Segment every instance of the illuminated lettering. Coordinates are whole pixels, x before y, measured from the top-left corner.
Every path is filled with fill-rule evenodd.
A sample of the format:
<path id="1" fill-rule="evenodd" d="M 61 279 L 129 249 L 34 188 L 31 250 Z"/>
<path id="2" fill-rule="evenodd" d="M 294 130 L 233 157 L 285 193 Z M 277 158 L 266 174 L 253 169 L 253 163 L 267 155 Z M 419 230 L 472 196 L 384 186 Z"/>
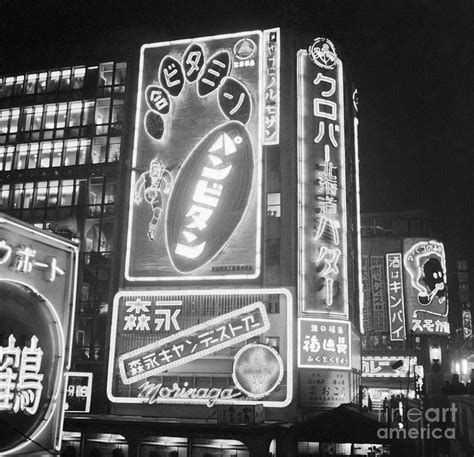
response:
<path id="1" fill-rule="evenodd" d="M 15 413 L 22 412 L 28 415 L 33 415 L 37 412 L 43 388 L 42 382 L 44 377 L 40 372 L 43 351 L 38 345 L 38 339 L 34 334 L 31 338 L 30 347 L 26 346 L 22 349 L 15 346 L 16 340 L 14 336 L 10 335 L 8 339 L 8 347 L 0 347 L 0 411 L 9 411 Z"/>
<path id="2" fill-rule="evenodd" d="M 0 240 L 0 265 L 3 265 L 8 263 L 11 257 L 13 251 L 11 246 L 9 246 L 5 240 Z"/>

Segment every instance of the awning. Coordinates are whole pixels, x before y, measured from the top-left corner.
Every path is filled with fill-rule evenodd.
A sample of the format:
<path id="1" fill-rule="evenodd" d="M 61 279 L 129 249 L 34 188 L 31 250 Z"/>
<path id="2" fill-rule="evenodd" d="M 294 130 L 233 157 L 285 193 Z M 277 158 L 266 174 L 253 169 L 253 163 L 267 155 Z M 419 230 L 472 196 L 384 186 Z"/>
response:
<path id="1" fill-rule="evenodd" d="M 336 408 L 326 411 L 320 413 L 315 416 L 293 426 L 293 430 L 296 434 L 297 438 L 301 440 L 314 442 L 345 443 L 383 443 L 387 444 L 389 440 L 378 438 L 377 433 L 378 429 L 382 427 L 387 427 L 385 423 L 380 422 L 375 414 L 362 410 L 357 406 L 353 404 L 343 404 Z"/>

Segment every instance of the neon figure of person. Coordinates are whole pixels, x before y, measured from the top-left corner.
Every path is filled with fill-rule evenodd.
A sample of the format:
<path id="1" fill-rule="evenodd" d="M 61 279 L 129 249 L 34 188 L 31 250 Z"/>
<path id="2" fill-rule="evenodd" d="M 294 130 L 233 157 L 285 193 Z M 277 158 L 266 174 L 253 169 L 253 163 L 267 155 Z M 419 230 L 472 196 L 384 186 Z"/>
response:
<path id="1" fill-rule="evenodd" d="M 171 188 L 172 180 L 172 176 L 161 161 L 157 159 L 153 159 L 150 163 L 150 169 L 141 174 L 135 185 L 135 203 L 138 205 L 142 203 L 143 199 L 152 207 L 153 214 L 149 226 L 147 234 L 150 241 L 155 241 L 155 231 L 160 219 L 163 209 L 163 193 L 168 194 Z"/>

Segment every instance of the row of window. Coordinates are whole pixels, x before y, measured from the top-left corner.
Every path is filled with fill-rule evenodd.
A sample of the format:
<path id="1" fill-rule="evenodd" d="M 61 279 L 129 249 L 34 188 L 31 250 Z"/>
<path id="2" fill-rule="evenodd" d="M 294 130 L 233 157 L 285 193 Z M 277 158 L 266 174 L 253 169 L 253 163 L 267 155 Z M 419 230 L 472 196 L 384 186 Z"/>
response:
<path id="1" fill-rule="evenodd" d="M 28 106 L 23 108 L 9 108 L 0 110 L 0 143 L 12 143 L 18 141 L 17 132 L 37 132 L 35 140 L 63 138 L 65 134 L 65 128 L 69 129 L 68 136 L 80 136 L 80 126 L 96 126 L 95 133 L 97 135 L 108 133 L 108 124 L 120 126 L 123 120 L 124 100 L 120 98 L 102 98 L 104 99 L 76 101 L 43 105 Z"/>
<path id="2" fill-rule="evenodd" d="M 107 179 L 103 177 L 86 179 L 69 179 L 45 181 L 10 184 L 6 184 L 0 185 L 0 210 L 30 209 L 54 207 L 58 206 L 63 207 L 77 206 L 81 203 L 90 207 L 90 216 L 97 217 L 96 210 L 101 209 L 103 205 L 114 205 L 117 190 L 116 187 L 116 181 Z"/>
<path id="3" fill-rule="evenodd" d="M 60 91 L 77 90 L 81 89 L 88 83 L 101 87 L 120 86 L 124 86 L 126 77 L 126 63 L 110 63 L 102 63 L 98 66 L 93 66 L 87 67 L 83 66 L 31 73 L 5 77 L 0 77 L 0 98 L 7 97 L 46 93 L 52 93 Z"/>
<path id="4" fill-rule="evenodd" d="M 120 157 L 120 153 L 121 137 L 113 137 L 101 136 L 91 139 L 77 139 L 26 143 L 8 146 L 0 145 L 0 171 L 20 170 L 29 169 L 81 165 L 88 163 L 96 164 L 101 163 L 118 161 Z"/>

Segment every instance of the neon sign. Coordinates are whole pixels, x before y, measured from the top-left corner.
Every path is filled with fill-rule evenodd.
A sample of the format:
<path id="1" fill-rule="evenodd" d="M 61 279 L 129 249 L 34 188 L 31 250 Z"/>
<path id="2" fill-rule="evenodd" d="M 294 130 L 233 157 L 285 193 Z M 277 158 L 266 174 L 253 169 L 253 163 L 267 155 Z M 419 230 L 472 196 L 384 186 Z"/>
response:
<path id="1" fill-rule="evenodd" d="M 267 397 L 273 391 L 278 387 L 283 377 L 284 371 L 283 361 L 276 350 L 268 346 L 257 344 L 251 344 L 245 346 L 239 350 L 235 357 L 232 376 L 235 384 L 239 389 L 249 397 L 253 399 L 259 399 Z"/>
<path id="2" fill-rule="evenodd" d="M 330 65 L 321 65 L 314 60 L 315 46 L 310 54 L 304 50 L 298 52 L 298 176 L 299 274 L 299 308 L 302 313 L 315 314 L 348 318 L 347 299 L 347 242 L 345 154 L 344 125 L 343 75 L 342 62 L 336 57 Z"/>
<path id="3" fill-rule="evenodd" d="M 115 403 L 130 403 L 148 405 L 160 403 L 177 403 L 206 404 L 213 399 L 220 404 L 254 404 L 257 400 L 269 407 L 285 407 L 291 400 L 293 379 L 292 374 L 292 295 L 285 289 L 218 289 L 210 291 L 195 290 L 155 291 L 124 291 L 117 294 L 114 301 L 112 322 L 107 391 L 109 399 Z M 260 378 L 253 372 L 254 378 L 262 381 L 263 390 L 259 390 L 243 377 L 256 358 L 248 359 L 246 354 L 239 355 L 239 350 L 243 347 L 249 348 L 256 343 L 260 355 L 267 361 L 268 369 Z M 221 382 L 215 383 L 214 378 L 225 381 L 230 391 L 216 392 L 223 387 Z M 206 381 L 209 373 L 214 377 Z"/>
<path id="4" fill-rule="evenodd" d="M 125 278 L 129 281 L 221 280 L 255 278 L 260 275 L 261 188 L 262 177 L 261 148 L 262 138 L 262 67 L 261 31 L 144 45 L 141 52 L 137 109 L 136 114 L 125 269 Z M 252 266 L 247 270 L 225 269 L 237 263 Z"/>
<path id="5" fill-rule="evenodd" d="M 432 333 L 449 334 L 449 323 L 447 319 L 449 308 L 448 304 L 446 266 L 444 247 L 442 243 L 434 240 L 420 240 L 406 239 L 404 243 L 404 255 L 403 262 L 406 272 L 405 279 L 407 298 L 407 313 L 410 320 L 410 330 L 416 333 Z"/>
<path id="6" fill-rule="evenodd" d="M 0 430 L 0 454 L 5 455 L 25 455 L 36 452 L 38 442 L 45 449 L 59 449 L 64 409 L 64 373 L 69 366 L 73 323 L 77 269 L 78 249 L 76 245 L 0 214 L 0 333 L 5 337 L 0 350 L 0 419 L 8 423 L 12 428 L 4 427 Z M 19 433 L 10 433 L 13 427 Z"/>
<path id="7" fill-rule="evenodd" d="M 406 339 L 405 316 L 405 311 L 403 289 L 402 260 L 402 255 L 398 253 L 386 254 L 387 282 L 387 287 L 389 306 L 390 339 L 393 341 L 402 341 Z"/>
<path id="8" fill-rule="evenodd" d="M 403 356 L 399 357 L 395 356 L 362 356 L 362 377 L 395 377 L 404 378 L 410 373 L 411 377 L 415 375 L 414 368 L 417 362 L 417 357 L 407 357 Z M 398 362 L 398 368 L 394 368 L 391 366 Z"/>
<path id="9" fill-rule="evenodd" d="M 195 360 L 264 333 L 269 329 L 268 317 L 262 303 L 257 302 L 187 329 L 151 344 L 134 350 L 119 357 L 118 361 L 122 383 L 129 384 L 141 380 Z"/>
<path id="10" fill-rule="evenodd" d="M 279 144 L 280 122 L 280 28 L 275 28 L 264 31 L 264 45 L 265 49 L 264 64 L 264 119 L 263 123 L 264 129 L 264 136 L 263 141 L 265 145 L 270 145 Z"/>
<path id="11" fill-rule="evenodd" d="M 298 318 L 298 367 L 305 368 L 316 368 L 347 369 L 351 369 L 351 341 L 350 322 L 344 321 L 305 318 Z"/>

